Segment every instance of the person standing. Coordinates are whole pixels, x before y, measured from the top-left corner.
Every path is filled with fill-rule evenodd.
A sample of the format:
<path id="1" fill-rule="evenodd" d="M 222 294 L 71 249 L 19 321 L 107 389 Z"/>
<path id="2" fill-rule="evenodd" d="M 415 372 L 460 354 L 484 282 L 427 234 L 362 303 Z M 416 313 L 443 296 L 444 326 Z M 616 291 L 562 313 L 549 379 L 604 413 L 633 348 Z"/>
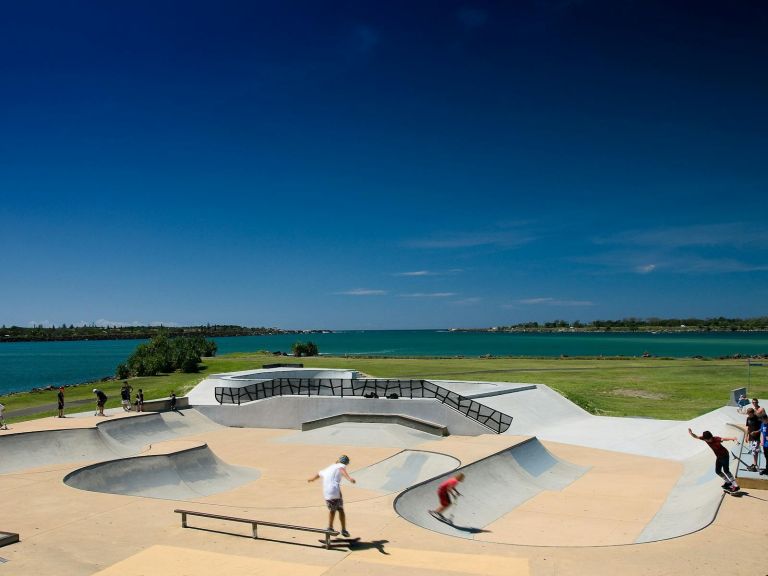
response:
<path id="1" fill-rule="evenodd" d="M 0 404 L 0 430 L 8 430 L 8 428 L 4 420 L 4 413 L 5 407 L 1 402 Z"/>
<path id="2" fill-rule="evenodd" d="M 97 412 L 94 414 L 100 416 L 105 416 L 104 411 L 105 405 L 107 401 L 108 397 L 104 392 L 99 389 L 93 389 L 93 393 L 96 395 L 97 401 Z"/>
<path id="3" fill-rule="evenodd" d="M 762 446 L 763 452 L 766 462 L 765 467 L 760 471 L 759 475 L 768 475 L 768 414 L 763 414 L 761 423 L 760 432 L 760 442 Z"/>
<path id="4" fill-rule="evenodd" d="M 726 481 L 721 487 L 733 491 L 739 491 L 739 486 L 729 469 L 729 451 L 722 446 L 722 441 L 735 441 L 736 437 L 725 437 L 713 436 L 710 431 L 704 431 L 701 436 L 696 435 L 689 427 L 688 431 L 691 436 L 706 443 L 712 450 L 716 456 L 715 473 Z"/>
<path id="5" fill-rule="evenodd" d="M 143 412 L 144 398 L 143 390 L 139 389 L 136 395 L 136 398 L 137 412 Z"/>
<path id="6" fill-rule="evenodd" d="M 759 405 L 759 399 L 755 397 L 751 401 L 752 407 L 755 411 L 755 415 L 760 419 L 766 414 L 765 408 Z"/>
<path id="7" fill-rule="evenodd" d="M 64 415 L 64 388 L 60 387 L 57 394 L 58 417 L 63 419 Z"/>
<path id="8" fill-rule="evenodd" d="M 440 505 L 437 509 L 428 511 L 432 515 L 438 517 L 438 519 L 445 520 L 443 513 L 452 505 L 451 497 L 455 498 L 459 496 L 460 494 L 456 488 L 459 483 L 464 481 L 465 477 L 464 473 L 457 473 L 457 474 L 441 483 L 438 488 L 437 493 Z"/>
<path id="9" fill-rule="evenodd" d="M 746 422 L 746 437 L 753 460 L 753 464 L 748 467 L 748 471 L 756 472 L 758 468 L 758 461 L 760 449 L 760 440 L 761 436 L 760 432 L 761 424 L 761 418 L 756 415 L 754 408 L 750 407 L 746 411 L 747 415 Z"/>
<path id="10" fill-rule="evenodd" d="M 130 386 L 127 381 L 124 381 L 122 385 L 120 393 L 121 395 L 121 403 L 124 411 L 131 411 L 130 401 L 132 388 Z"/>
<path id="11" fill-rule="evenodd" d="M 323 484 L 323 494 L 329 513 L 329 517 L 328 530 L 334 531 L 333 526 L 336 512 L 338 511 L 341 524 L 341 535 L 344 537 L 349 537 L 349 533 L 346 528 L 346 519 L 340 485 L 343 477 L 354 484 L 356 480 L 350 477 L 346 469 L 350 461 L 348 456 L 342 455 L 335 463 L 318 472 L 312 477 L 308 479 L 308 482 L 312 482 L 318 479 L 322 478 Z"/>
<path id="12" fill-rule="evenodd" d="M 177 398 L 175 392 L 171 392 L 170 397 L 170 409 L 173 411 L 177 411 Z"/>

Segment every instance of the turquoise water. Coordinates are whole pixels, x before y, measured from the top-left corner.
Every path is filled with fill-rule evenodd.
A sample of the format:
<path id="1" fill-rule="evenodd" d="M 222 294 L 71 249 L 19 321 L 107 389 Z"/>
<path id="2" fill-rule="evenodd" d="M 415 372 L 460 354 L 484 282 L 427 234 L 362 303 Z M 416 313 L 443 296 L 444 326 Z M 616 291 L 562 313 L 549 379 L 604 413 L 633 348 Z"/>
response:
<path id="1" fill-rule="evenodd" d="M 216 338 L 220 354 L 263 350 L 288 352 L 296 340 L 311 340 L 317 344 L 321 353 L 339 355 L 424 356 L 479 356 L 485 354 L 511 356 L 641 356 L 645 351 L 655 356 L 672 357 L 749 355 L 768 354 L 768 333 L 676 333 L 672 334 L 564 333 L 472 333 L 421 330 L 417 331 L 348 331 L 325 334 L 258 336 Z M 35 343 L 0 343 L 0 394 L 45 386 L 78 383 L 114 374 L 115 367 L 129 356 L 141 340 L 112 341 L 43 342 Z"/>

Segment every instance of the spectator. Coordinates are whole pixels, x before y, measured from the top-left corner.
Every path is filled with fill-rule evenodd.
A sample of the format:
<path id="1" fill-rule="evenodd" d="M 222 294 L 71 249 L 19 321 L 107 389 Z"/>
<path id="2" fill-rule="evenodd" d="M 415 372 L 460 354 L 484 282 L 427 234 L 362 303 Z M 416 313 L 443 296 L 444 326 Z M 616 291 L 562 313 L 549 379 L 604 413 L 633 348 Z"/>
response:
<path id="1" fill-rule="evenodd" d="M 746 429 L 746 441 L 753 458 L 753 464 L 747 467 L 748 471 L 756 472 L 758 468 L 758 462 L 760 447 L 760 437 L 761 419 L 756 414 L 754 408 L 750 407 L 747 408 Z"/>
<path id="2" fill-rule="evenodd" d="M 64 415 L 64 388 L 60 387 L 57 394 L 58 417 L 63 419 Z"/>
<path id="3" fill-rule="evenodd" d="M 4 413 L 5 407 L 1 402 L 0 404 L 0 430 L 8 430 L 8 428 L 4 420 Z"/>
<path id="4" fill-rule="evenodd" d="M 136 395 L 136 398 L 137 412 L 143 412 L 144 398 L 143 390 L 139 389 Z"/>
<path id="5" fill-rule="evenodd" d="M 170 409 L 173 411 L 177 411 L 177 398 L 175 392 L 171 392 L 170 397 Z"/>
<path id="6" fill-rule="evenodd" d="M 121 395 L 121 403 L 124 411 L 131 411 L 130 399 L 131 395 L 132 387 L 125 380 L 122 385 L 120 393 Z"/>

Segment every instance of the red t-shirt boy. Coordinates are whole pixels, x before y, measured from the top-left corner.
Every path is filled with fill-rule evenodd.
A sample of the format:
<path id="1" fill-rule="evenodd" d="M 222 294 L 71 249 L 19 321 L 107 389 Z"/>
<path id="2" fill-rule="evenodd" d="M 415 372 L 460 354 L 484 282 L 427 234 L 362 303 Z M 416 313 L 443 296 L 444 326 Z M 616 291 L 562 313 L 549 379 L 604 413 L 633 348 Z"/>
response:
<path id="1" fill-rule="evenodd" d="M 430 514 L 443 518 L 443 512 L 452 505 L 451 496 L 459 496 L 460 494 L 456 488 L 457 484 L 464 481 L 465 476 L 462 472 L 457 474 L 441 483 L 438 488 L 437 494 L 441 505 L 435 510 L 429 510 Z"/>

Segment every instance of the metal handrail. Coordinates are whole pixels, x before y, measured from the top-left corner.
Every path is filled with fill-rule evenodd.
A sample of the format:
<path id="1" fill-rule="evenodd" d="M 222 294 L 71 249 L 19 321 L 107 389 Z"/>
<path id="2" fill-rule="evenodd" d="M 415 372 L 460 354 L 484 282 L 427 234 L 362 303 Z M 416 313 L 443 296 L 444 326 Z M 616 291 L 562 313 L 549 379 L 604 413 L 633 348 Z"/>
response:
<path id="1" fill-rule="evenodd" d="M 510 427 L 513 417 L 451 391 L 430 381 L 423 380 L 375 379 L 295 378 L 280 378 L 261 381 L 242 387 L 215 387 L 215 396 L 218 404 L 236 404 L 280 396 L 384 397 L 393 397 L 405 399 L 434 399 L 466 416 L 498 434 L 503 433 Z"/>

